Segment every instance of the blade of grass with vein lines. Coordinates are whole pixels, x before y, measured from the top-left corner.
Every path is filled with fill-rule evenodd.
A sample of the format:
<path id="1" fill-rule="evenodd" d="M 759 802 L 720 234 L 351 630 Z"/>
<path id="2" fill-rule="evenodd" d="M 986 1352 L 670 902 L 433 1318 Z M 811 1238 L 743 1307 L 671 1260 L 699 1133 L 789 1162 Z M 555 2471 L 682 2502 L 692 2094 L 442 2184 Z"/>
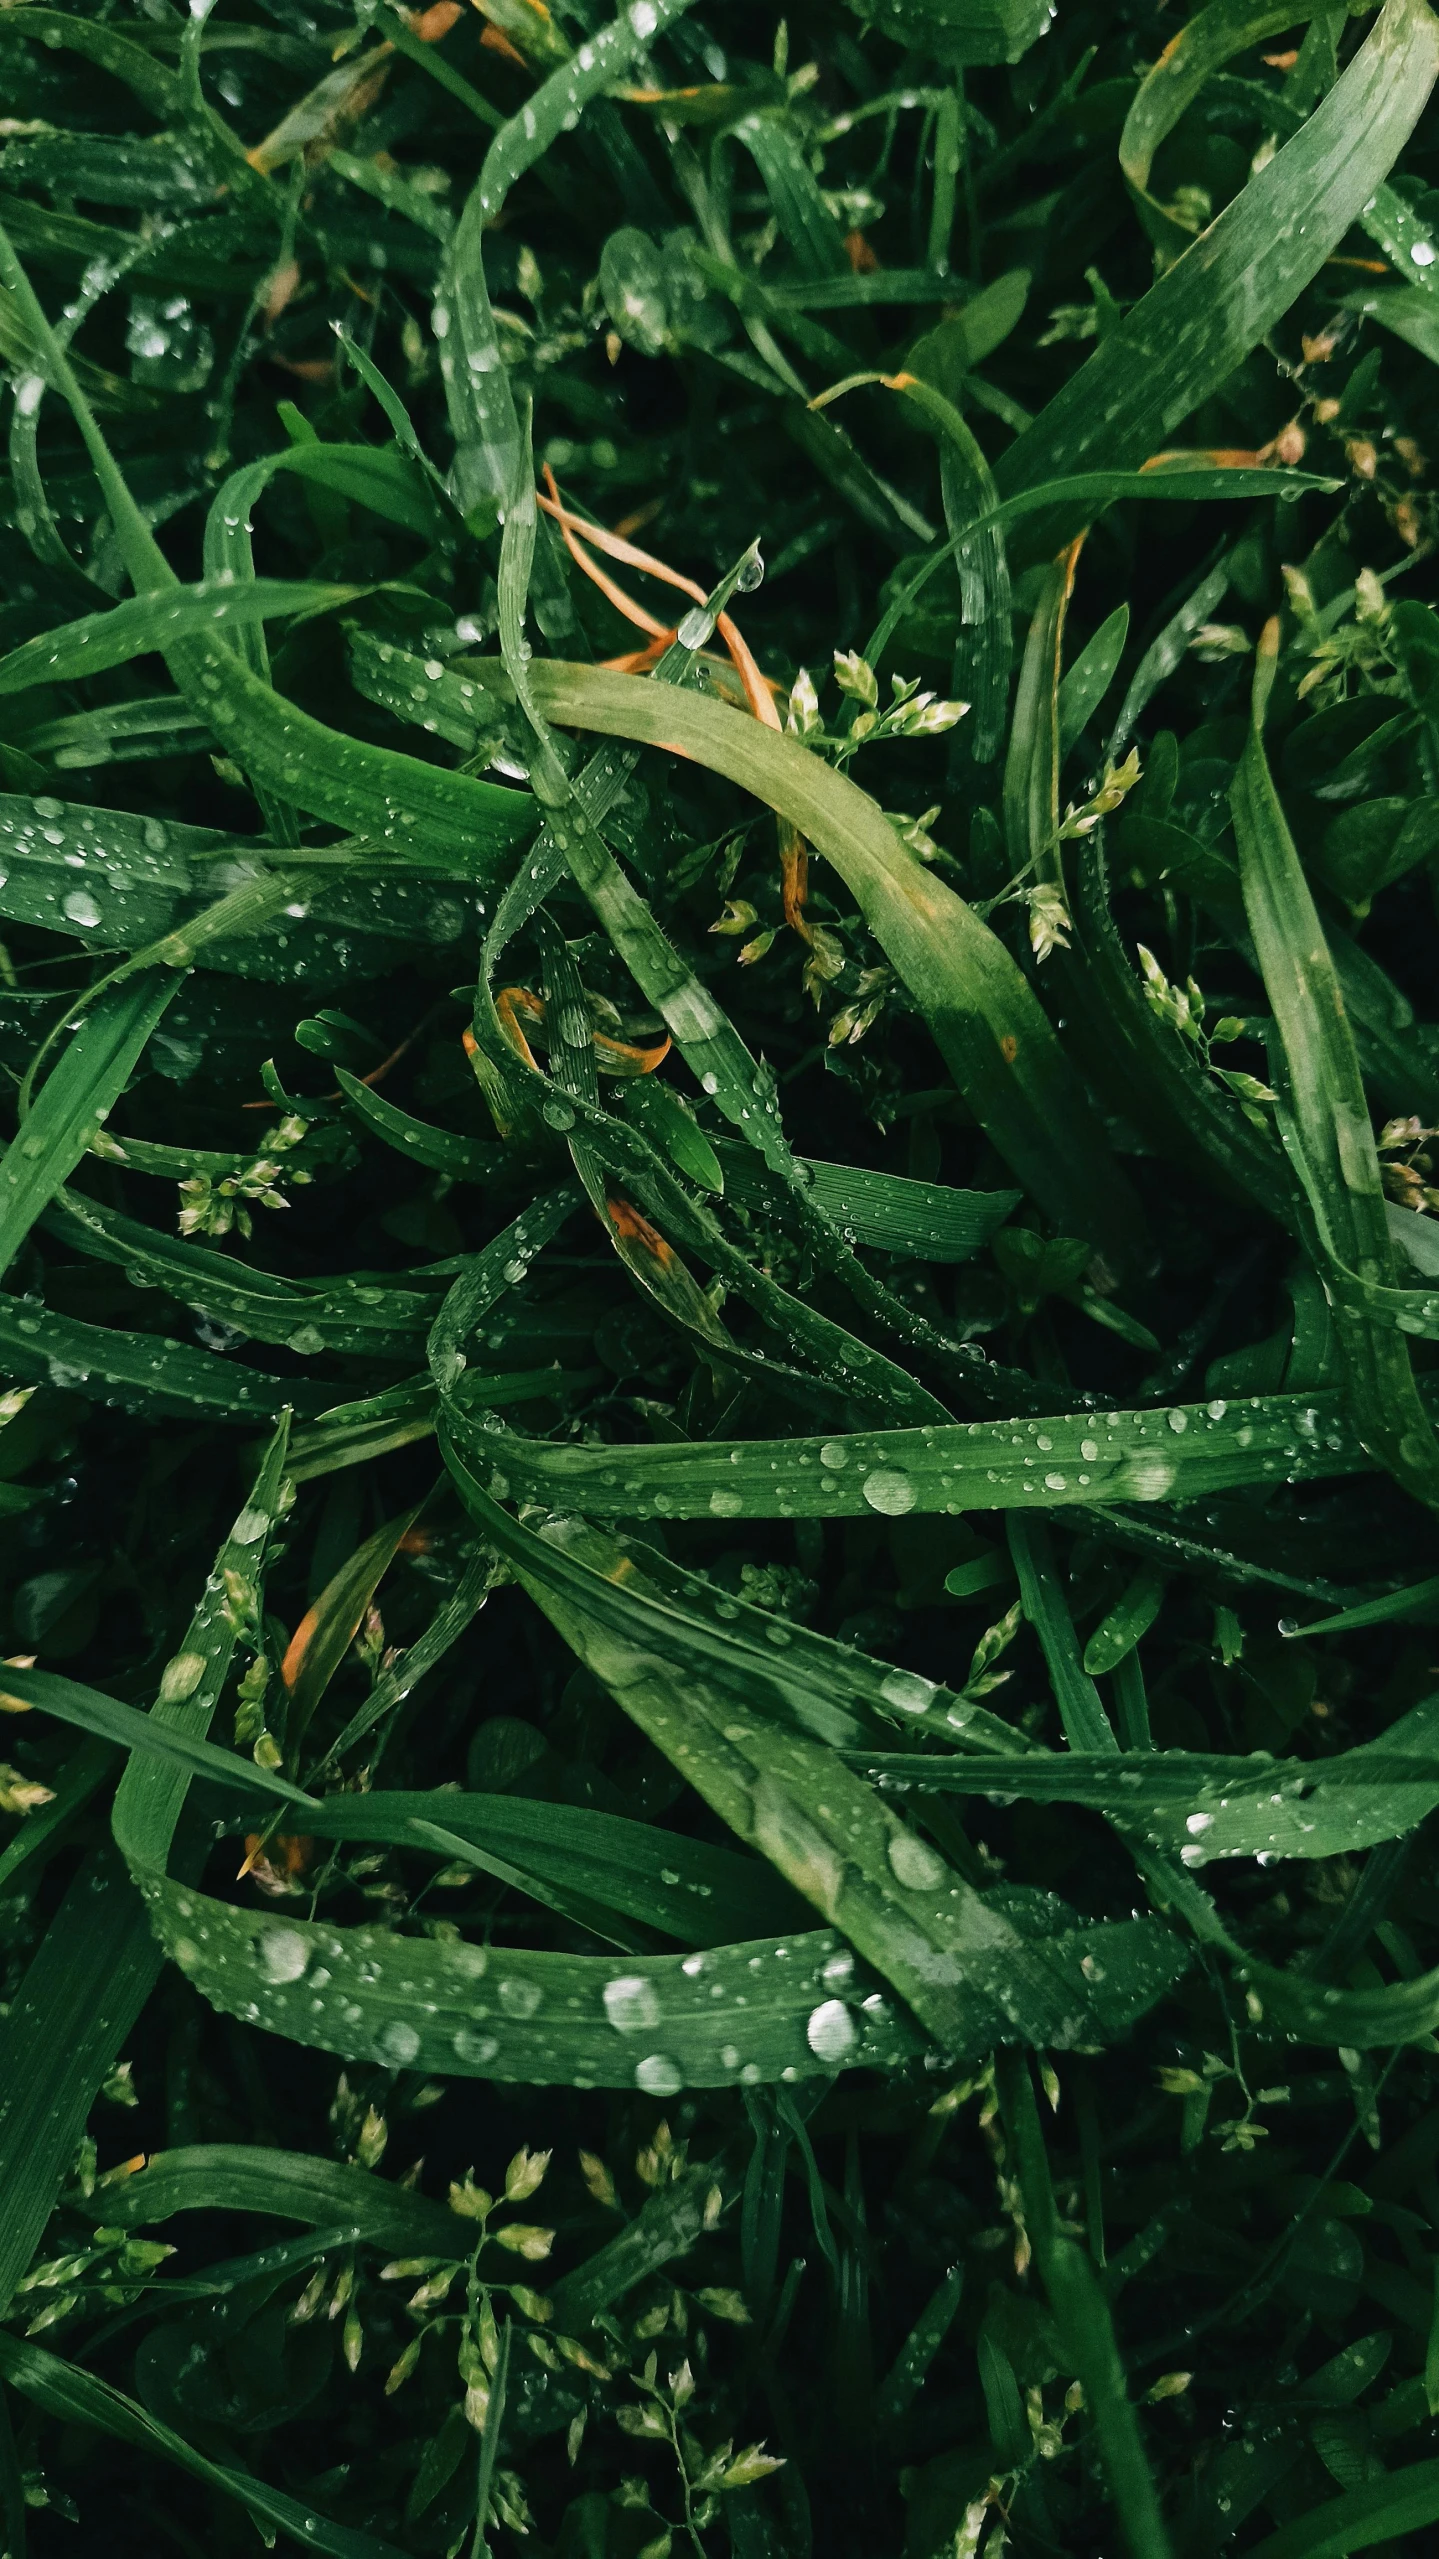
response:
<path id="1" fill-rule="evenodd" d="M 298 794 L 311 813 L 390 842 L 401 841 L 417 823 L 458 856 L 466 873 L 522 841 L 532 828 L 528 805 L 518 796 L 464 774 L 448 773 L 387 749 L 342 736 L 277 695 L 227 648 L 197 639 L 173 643 L 165 653 L 174 681 L 261 785 L 280 794 Z M 0 228 L 0 277 L 33 339 L 45 376 L 68 402 L 104 493 L 132 581 L 141 595 L 165 594 L 179 583 L 144 520 L 103 438 L 68 358 L 58 344 L 5 233 Z"/>
<path id="2" fill-rule="evenodd" d="M 10 1266 L 33 1226 L 88 1149 L 124 1091 L 150 1037 L 178 990 L 177 975 L 157 969 L 144 972 L 100 999 L 70 1035 L 39 1094 L 22 1117 L 20 1129 L 0 1160 L 0 1271 Z"/>
<path id="3" fill-rule="evenodd" d="M 1337 1393 L 1311 1395 L 1245 1396 L 1163 1408 L 1071 1414 L 796 1439 L 739 1441 L 733 1445 L 614 1443 L 590 1448 L 528 1440 L 496 1424 L 459 1426 L 468 1454 L 499 1468 L 518 1494 L 612 1518 L 864 1518 L 988 1509 L 1060 1509 L 1126 1502 L 1163 1504 L 1269 1482 L 1304 1482 L 1368 1471 L 1373 1464 Z"/>
<path id="4" fill-rule="evenodd" d="M 1375 27 L 1344 74 L 1295 138 L 1282 148 L 1125 318 L 1038 418 L 1000 458 L 995 477 L 1002 494 L 1035 488 L 1103 453 L 1107 461 L 1137 463 L 1163 447 L 1198 405 L 1291 305 L 1382 182 L 1417 121 L 1439 71 L 1439 30 L 1422 0 L 1388 0 Z"/>
<path id="5" fill-rule="evenodd" d="M 965 1097 L 1017 1175 L 1068 1230 L 1090 1235 L 1122 1268 L 1139 1253 L 1137 1205 L 1073 1084 L 1063 1073 L 1054 1032 L 1009 954 L 962 900 L 909 855 L 868 795 L 793 742 L 699 695 L 652 687 L 635 678 L 536 660 L 528 676 L 544 711 L 557 722 L 597 728 L 679 752 L 727 776 L 785 817 L 828 859 L 856 898 L 876 938 L 913 993 Z"/>
<path id="6" fill-rule="evenodd" d="M 737 1722 L 735 1707 L 685 1641 L 674 1614 L 642 1599 L 612 1542 L 565 1522 L 541 1538 L 507 1520 L 455 1454 L 447 1458 L 470 1513 L 511 1558 L 521 1579 L 582 1659 L 743 1840 L 759 1849 L 898 1991 L 942 2046 L 969 2040 L 976 2003 L 993 2003 L 1019 2037 L 1034 2043 L 1078 2040 L 1088 2010 L 1092 2026 L 1112 2031 L 1119 2015 L 1143 2006 L 1185 1958 L 1177 1944 L 1135 1922 L 1107 1931 L 1107 1989 L 1086 1993 L 1086 1976 L 1056 1945 L 1033 1949 L 862 1785 L 850 1779 L 823 1745 L 752 1716 Z M 834 2023 L 833 2049 L 848 2052 L 856 2030 L 847 2013 Z M 782 1664 L 770 1680 L 783 1688 Z"/>
<path id="7" fill-rule="evenodd" d="M 329 2559 L 398 2559 L 397 2546 L 368 2533 L 341 2525 L 246 2471 L 232 2470 L 209 2460 L 181 2435 L 123 2392 L 30 2341 L 0 2334 L 0 2375 L 47 2413 L 68 2423 L 88 2426 L 159 2455 L 241 2505 L 262 2530 L 284 2534 L 293 2545 L 329 2553 Z"/>
<path id="8" fill-rule="evenodd" d="M 1278 644 L 1277 625 L 1268 626 L 1256 678 L 1253 723 L 1233 789 L 1233 809 L 1246 913 L 1284 1048 L 1298 1150 L 1316 1197 L 1322 1202 L 1332 1246 L 1362 1281 L 1392 1288 L 1395 1269 L 1379 1167 L 1360 1071 L 1336 973 L 1266 761 L 1261 726 Z M 1404 1340 L 1345 1303 L 1340 1312 L 1339 1337 L 1350 1411 L 1359 1440 L 1413 1493 L 1432 1507 L 1439 1501 L 1439 1452 Z"/>

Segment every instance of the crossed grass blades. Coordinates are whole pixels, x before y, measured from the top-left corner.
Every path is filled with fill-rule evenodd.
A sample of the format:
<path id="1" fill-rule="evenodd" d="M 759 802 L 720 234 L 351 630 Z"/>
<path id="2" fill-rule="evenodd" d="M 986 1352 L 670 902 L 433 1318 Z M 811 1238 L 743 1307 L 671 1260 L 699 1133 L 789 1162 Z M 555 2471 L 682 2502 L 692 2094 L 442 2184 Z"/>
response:
<path id="1" fill-rule="evenodd" d="M 826 8 L 518 0 L 51 8 L 0 7 L 0 346 L 9 375 L 0 644 L 0 1034 L 14 1125 L 0 1167 L 0 1504 L 6 1523 L 0 1859 L 0 2547 L 13 2559 L 85 2550 L 811 2559 L 1427 2552 L 1439 2517 L 1439 1912 L 1424 1845 L 1438 1805 L 1439 1024 L 1431 1027 L 1439 728 L 1432 429 L 1439 302 L 1430 10 L 1044 9 L 1027 0 L 859 0 Z"/>

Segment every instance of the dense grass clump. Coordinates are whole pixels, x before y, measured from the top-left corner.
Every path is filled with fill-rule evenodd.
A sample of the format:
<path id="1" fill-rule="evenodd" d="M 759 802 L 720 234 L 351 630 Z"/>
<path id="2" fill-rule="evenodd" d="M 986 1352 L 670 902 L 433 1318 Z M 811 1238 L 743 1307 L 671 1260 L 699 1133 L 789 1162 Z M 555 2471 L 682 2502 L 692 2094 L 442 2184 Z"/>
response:
<path id="1" fill-rule="evenodd" d="M 1438 501 L 1431 459 L 1439 340 L 1438 25 L 1422 0 L 1288 20 L 1261 1 L 1039 0 L 601 0 L 113 0 L 69 10 L 0 6 L 0 334 L 8 449 L 0 532 L 0 1515 L 0 2554 L 225 2559 L 278 2543 L 354 2559 L 1331 2559 L 1380 2544 L 1421 2559 L 1439 2526 L 1439 1907 L 1429 1855 L 1439 1803 Z"/>

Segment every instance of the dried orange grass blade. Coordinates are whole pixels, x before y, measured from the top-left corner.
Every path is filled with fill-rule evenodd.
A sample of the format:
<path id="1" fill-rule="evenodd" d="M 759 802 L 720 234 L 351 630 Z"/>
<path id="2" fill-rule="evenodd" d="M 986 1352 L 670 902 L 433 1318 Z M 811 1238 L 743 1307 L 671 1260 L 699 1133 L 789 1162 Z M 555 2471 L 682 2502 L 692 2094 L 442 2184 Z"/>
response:
<path id="1" fill-rule="evenodd" d="M 600 662 L 607 670 L 636 674 L 646 673 L 654 666 L 677 637 L 677 632 L 672 630 L 660 634 L 644 649 L 626 653 Z"/>
<path id="2" fill-rule="evenodd" d="M 811 937 L 803 912 L 807 896 L 808 850 L 805 840 L 789 823 L 781 820 L 780 841 L 782 903 L 785 922 L 807 940 Z"/>
<path id="3" fill-rule="evenodd" d="M 667 1035 L 660 1046 L 650 1049 L 596 1031 L 593 1036 L 594 1047 L 605 1056 L 620 1061 L 624 1061 L 641 1075 L 655 1072 L 670 1052 L 672 1041 Z"/>
<path id="4" fill-rule="evenodd" d="M 495 999 L 495 1011 L 502 1028 L 523 1061 L 533 1071 L 539 1073 L 538 1065 L 519 1021 L 517 1008 L 521 1001 L 533 1021 L 543 1021 L 543 1008 L 529 991 L 521 988 L 504 988 Z M 474 1035 L 465 1034 L 468 1052 Z"/>
<path id="5" fill-rule="evenodd" d="M 674 1252 L 667 1241 L 630 1201 L 619 1195 L 609 1195 L 606 1202 L 607 1211 L 618 1236 L 623 1240 L 639 1244 L 663 1269 L 675 1260 Z"/>
<path id="6" fill-rule="evenodd" d="M 704 604 L 705 589 L 656 558 L 605 529 L 570 514 L 559 501 L 551 471 L 546 469 L 548 497 L 540 497 L 537 503 L 559 523 L 572 554 L 607 593 L 612 590 L 596 567 L 579 559 L 571 534 L 624 564 L 651 575 Z M 744 688 L 751 713 L 764 724 L 777 730 L 782 726 L 771 693 L 739 629 L 728 614 L 720 614 L 716 622 Z M 631 599 L 619 608 L 633 621 L 657 634 L 661 626 Z"/>
<path id="7" fill-rule="evenodd" d="M 409 16 L 410 31 L 421 41 L 427 43 L 441 42 L 463 15 L 461 0 L 434 0 L 434 5 Z"/>

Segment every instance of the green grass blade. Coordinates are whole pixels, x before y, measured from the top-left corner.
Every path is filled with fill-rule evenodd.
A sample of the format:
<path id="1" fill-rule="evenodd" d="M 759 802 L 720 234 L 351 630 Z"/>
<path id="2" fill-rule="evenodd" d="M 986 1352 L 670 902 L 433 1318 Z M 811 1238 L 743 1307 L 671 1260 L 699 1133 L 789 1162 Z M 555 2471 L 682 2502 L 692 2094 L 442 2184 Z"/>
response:
<path id="1" fill-rule="evenodd" d="M 1361 1073 L 1332 958 L 1265 758 L 1261 723 L 1279 635 L 1271 624 L 1256 684 L 1254 721 L 1235 782 L 1232 801 L 1246 911 L 1258 959 L 1283 1044 L 1296 1141 L 1311 1196 L 1322 1210 L 1329 1249 L 1362 1282 L 1391 1289 L 1396 1272 L 1378 1161 Z M 1349 1406 L 1360 1440 L 1420 1501 L 1439 1503 L 1439 1454 L 1403 1339 L 1350 1307 L 1338 1330 Z"/>
<path id="2" fill-rule="evenodd" d="M 501 1468 L 516 1495 L 611 1518 L 888 1517 L 988 1508 L 1026 1510 L 1193 1501 L 1250 1484 L 1310 1481 L 1368 1471 L 1371 1462 L 1337 1394 L 1257 1395 L 1128 1412 L 1049 1414 L 1042 1418 L 740 1442 L 729 1448 L 702 1444 L 556 1445 L 456 1422 L 467 1455 Z"/>
<path id="3" fill-rule="evenodd" d="M 37 1220 L 86 1151 L 123 1092 L 152 1033 L 178 990 L 178 976 L 154 969 L 101 996 L 71 1035 L 0 1163 L 0 1272 L 9 1267 Z"/>
<path id="4" fill-rule="evenodd" d="M 108 1742 L 162 1758 L 192 1775 L 285 1802 L 308 1804 L 304 1791 L 285 1780 L 164 1721 L 51 1671 L 17 1667 L 6 1670 L 7 1693 L 26 1707 L 45 1713 Z M 191 1661 L 204 1668 L 195 1654 L 177 1655 L 187 1677 Z"/>
<path id="5" fill-rule="evenodd" d="M 636 1584 L 612 1542 L 563 1522 L 541 1538 L 509 1521 L 453 1454 L 447 1453 L 461 1497 L 582 1660 L 745 1843 L 758 1849 L 897 1989 L 933 2036 L 951 2049 L 971 2039 L 986 2008 L 995 2032 L 1039 2043 L 1110 2031 L 1133 2002 L 1145 2006 L 1184 1955 L 1159 1931 L 1134 1921 L 1105 1932 L 1109 1945 L 1103 1982 L 1075 1973 L 1073 1951 L 1062 1939 L 1034 1946 L 847 1772 L 825 1746 L 752 1712 L 744 1722 L 712 1665 L 712 1649 L 672 1603 L 656 1604 Z M 810 2019 L 811 2043 L 842 2058 L 850 2051 L 857 2024 L 840 1996 L 833 2022 Z M 782 1694 L 786 1683 L 779 1653 L 766 1685 Z"/>
<path id="6" fill-rule="evenodd" d="M 1067 2360 L 1081 2382 L 1123 2534 L 1133 2559 L 1170 2559 L 1172 2545 L 1160 2509 L 1103 2289 L 1086 2251 L 1061 2231 L 1028 2062 L 1017 2056 L 1004 2058 L 1001 2084 L 1005 2116 L 1024 2197 L 1027 2227 Z"/>
<path id="7" fill-rule="evenodd" d="M 598 670 L 535 661 L 529 675 L 548 717 L 669 748 L 725 775 L 789 820 L 830 861 L 854 896 L 882 948 L 912 992 L 964 1095 L 1020 1180 L 1068 1231 L 1088 1235 L 1124 1267 L 1138 1252 L 1138 1208 L 1072 1078 L 1065 1073 L 1054 1032 L 1006 949 L 963 901 L 907 853 L 870 797 L 795 743 L 715 701 Z"/>
<path id="8" fill-rule="evenodd" d="M 152 2452 L 243 2506 L 261 2529 L 281 2534 L 298 2546 L 327 2553 L 329 2559 L 400 2559 L 396 2545 L 359 2530 L 336 2524 L 317 2511 L 245 2471 L 229 2469 L 205 2457 L 181 2435 L 109 2383 L 31 2342 L 0 2333 L 0 2375 L 46 2414 L 66 2424 L 91 2427 L 147 2452 Z"/>
<path id="9" fill-rule="evenodd" d="M 1279 319 L 1335 248 L 1385 176 L 1418 120 L 1439 70 L 1439 28 L 1422 0 L 1391 0 L 1342 77 L 1295 138 L 1281 149 L 1115 329 L 1038 418 L 1000 458 L 995 477 L 1005 495 L 1058 479 L 1102 453 L 1109 462 L 1137 464 L 1169 443 L 1182 423 Z"/>
<path id="10" fill-rule="evenodd" d="M 103 2218 L 127 2229 L 153 2228 L 189 2210 L 253 2212 L 318 2228 L 345 2224 L 388 2253 L 446 2255 L 465 2235 L 448 2208 L 416 2191 L 354 2166 L 281 2149 L 236 2143 L 201 2145 L 151 2152 L 142 2168 L 103 2188 Z"/>
<path id="11" fill-rule="evenodd" d="M 1041 1646 L 1066 1736 L 1072 1749 L 1105 1752 L 1119 1748 L 1098 1693 L 1081 1660 L 1070 1613 L 1060 1584 L 1050 1539 L 1042 1523 L 1015 1512 L 1008 1520 L 1008 1534 L 1026 1619 L 1033 1626 Z"/>
<path id="12" fill-rule="evenodd" d="M 0 695 L 15 695 L 37 685 L 79 681 L 164 649 L 192 633 L 207 633 L 216 626 L 244 624 L 297 614 L 308 617 L 343 606 L 368 590 L 313 581 L 255 580 L 246 588 L 226 580 L 208 579 L 158 595 L 141 595 L 26 642 L 0 659 Z"/>
<path id="13" fill-rule="evenodd" d="M 32 2257 L 81 2140 L 97 2089 L 118 2058 L 159 1975 L 160 1961 L 144 1909 L 116 1855 L 106 1845 L 80 1866 L 0 2026 L 0 2301 L 7 2306 Z"/>

